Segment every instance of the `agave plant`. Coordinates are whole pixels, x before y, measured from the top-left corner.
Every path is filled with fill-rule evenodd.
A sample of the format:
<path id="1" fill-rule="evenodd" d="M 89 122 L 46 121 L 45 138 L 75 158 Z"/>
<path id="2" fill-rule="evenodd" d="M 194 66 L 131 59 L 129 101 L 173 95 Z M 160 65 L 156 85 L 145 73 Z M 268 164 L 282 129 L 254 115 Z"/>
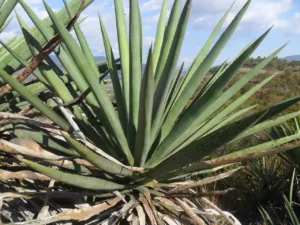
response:
<path id="1" fill-rule="evenodd" d="M 66 10 L 56 15 L 44 0 L 45 6 L 50 18 L 43 23 L 23 0 L 18 0 L 36 27 L 29 29 L 19 16 L 18 18 L 23 32 L 21 49 L 13 40 L 3 44 L 0 74 L 4 84 L 0 90 L 2 104 L 6 110 L 19 113 L 0 112 L 2 137 L 1 142 L 1 176 L 3 189 L 11 192 L 2 194 L 0 198 L 23 198 L 26 203 L 34 205 L 30 212 L 38 218 L 30 223 L 42 224 L 63 221 L 82 221 L 86 224 L 180 224 L 203 224 L 207 221 L 217 220 L 218 216 L 232 224 L 232 219 L 205 198 L 211 195 L 223 194 L 224 190 L 213 193 L 202 192 L 194 193 L 193 188 L 226 178 L 239 169 L 232 170 L 197 181 L 192 179 L 197 175 L 223 169 L 226 165 L 288 149 L 299 144 L 296 140 L 299 134 L 264 143 L 215 158 L 210 157 L 216 150 L 224 145 L 278 124 L 294 116 L 286 115 L 273 120 L 268 120 L 298 101 L 299 95 L 246 117 L 240 117 L 255 107 L 237 110 L 248 98 L 274 78 L 275 74 L 258 84 L 226 107 L 225 104 L 285 47 L 280 47 L 225 91 L 223 89 L 269 33 L 270 29 L 243 49 L 229 64 L 225 64 L 212 76 L 204 80 L 210 68 L 236 29 L 251 2 L 246 3 L 220 37 L 216 39 L 231 9 L 225 13 L 187 71 L 183 72 L 183 63 L 178 70 L 177 65 L 192 5 L 192 0 L 186 0 L 181 11 L 181 0 L 175 0 L 167 21 L 167 0 L 163 1 L 154 45 L 149 48 L 145 69 L 142 71 L 142 26 L 138 0 L 130 0 L 129 25 L 129 36 L 127 32 L 122 0 L 114 0 L 120 59 L 120 65 L 113 52 L 104 24 L 99 15 L 99 21 L 107 62 L 98 66 L 77 21 L 80 13 L 90 1 L 82 1 L 80 7 L 75 0 L 70 4 L 64 1 Z M 109 73 L 111 78 L 115 100 L 114 105 L 102 80 Z M 43 115 L 43 121 L 27 116 L 32 107 Z M 55 53 L 65 70 L 56 66 L 49 56 L 51 52 Z M 23 81 L 32 72 L 38 80 L 26 86 Z M 203 203 L 203 209 L 199 209 L 189 199 L 197 198 Z M 11 217 L 25 223 L 29 216 L 21 214 L 22 218 Z M 21 66 L 25 68 L 14 77 L 10 75 Z M 78 41 L 68 32 L 72 27 L 75 31 Z M 45 86 L 36 93 L 36 84 Z M 11 202 L 7 207 L 19 207 Z M 63 202 L 56 199 L 69 199 Z M 38 199 L 43 199 L 42 205 Z M 36 211 L 41 206 L 42 211 Z"/>
<path id="2" fill-rule="evenodd" d="M 291 181 L 290 191 L 289 195 L 289 199 L 284 195 L 283 194 L 285 208 L 287 212 L 289 217 L 288 217 L 290 224 L 295 225 L 299 225 L 300 223 L 300 222 L 296 213 L 293 207 L 294 205 L 294 203 L 292 199 L 294 182 L 295 180 L 295 170 L 296 172 L 295 168 L 294 170 Z M 278 221 L 277 218 L 273 217 L 262 207 L 260 207 L 259 210 L 262 217 L 266 223 L 268 225 L 272 225 L 281 223 L 282 224 L 286 224 L 286 221 Z"/>
<path id="3" fill-rule="evenodd" d="M 282 193 L 286 182 L 286 175 L 289 170 L 286 165 L 282 161 L 278 155 L 275 154 L 270 156 L 264 157 L 259 160 L 252 160 L 248 162 L 248 166 L 244 173 L 243 170 L 243 175 L 245 184 L 252 190 L 255 197 L 255 201 L 260 204 L 264 204 L 271 199 L 273 199 L 278 193 Z"/>

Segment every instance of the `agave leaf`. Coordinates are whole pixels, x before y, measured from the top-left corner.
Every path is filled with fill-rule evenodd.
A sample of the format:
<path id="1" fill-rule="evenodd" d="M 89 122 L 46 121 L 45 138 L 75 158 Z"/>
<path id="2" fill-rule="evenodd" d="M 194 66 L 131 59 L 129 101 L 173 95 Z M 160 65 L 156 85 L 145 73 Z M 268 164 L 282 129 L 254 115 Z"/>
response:
<path id="1" fill-rule="evenodd" d="M 3 5 L 4 4 L 5 0 L 0 0 L 0 10 Z"/>
<path id="2" fill-rule="evenodd" d="M 27 165 L 33 169 L 51 178 L 64 183 L 74 186 L 92 190 L 104 190 L 102 191 L 121 190 L 127 187 L 126 186 L 101 179 L 93 177 L 91 177 L 80 175 L 68 173 L 48 167 L 42 165 L 38 163 L 22 158 L 18 158 L 19 160 Z"/>
<path id="3" fill-rule="evenodd" d="M 207 123 L 203 126 L 200 127 L 197 132 L 196 132 L 186 141 L 178 148 L 182 148 L 186 146 L 195 140 L 199 138 L 212 132 L 212 129 L 216 130 L 215 126 L 217 125 L 220 129 L 220 123 L 228 114 L 234 110 L 243 103 L 251 96 L 276 76 L 274 75 L 267 78 L 259 84 L 254 87 L 240 97 L 228 106 L 215 116 Z"/>
<path id="4" fill-rule="evenodd" d="M 172 108 L 165 121 L 162 128 L 164 133 L 168 133 L 181 113 L 185 106 L 196 90 L 198 88 L 199 84 L 205 75 L 209 70 L 211 66 L 228 41 L 235 30 L 246 11 L 251 1 L 249 0 L 240 11 L 233 20 L 221 36 L 209 53 L 197 69 L 178 98 L 174 104 L 174 107 Z"/>
<path id="5" fill-rule="evenodd" d="M 118 164 L 114 163 L 111 161 L 95 153 L 83 145 L 66 134 L 62 134 L 67 141 L 83 158 L 87 160 L 96 167 L 106 172 L 117 175 L 127 176 L 131 176 L 133 175 L 132 171 L 129 170 Z"/>
<path id="6" fill-rule="evenodd" d="M 234 93 L 226 92 L 221 95 L 219 99 L 215 100 L 216 96 L 220 93 L 227 83 L 236 73 L 241 66 L 255 50 L 263 40 L 266 36 L 270 30 L 268 30 L 259 38 L 243 53 L 238 57 L 234 63 L 232 63 L 222 75 L 201 98 L 201 99 L 189 108 L 184 113 L 176 125 L 170 132 L 170 133 L 166 138 L 160 145 L 152 157 L 155 157 L 158 155 L 161 157 L 170 153 L 173 149 L 177 147 L 182 143 L 190 136 L 191 130 L 196 132 L 197 125 L 203 123 L 219 106 L 220 108 L 222 102 L 226 102 L 229 96 L 231 97 Z"/>
<path id="7" fill-rule="evenodd" d="M 172 80 L 173 72 L 177 64 L 178 59 L 183 41 L 190 13 L 191 7 L 191 1 L 187 0 L 183 10 L 182 11 L 175 34 L 166 62 L 155 92 L 153 110 L 152 138 L 156 136 L 162 121 L 163 115 L 166 105 L 168 95 L 168 91 L 170 87 Z"/>
<path id="8" fill-rule="evenodd" d="M 240 110 L 225 118 L 216 126 L 209 132 L 208 133 L 208 134 L 217 130 L 224 126 L 225 126 L 236 119 L 242 116 L 256 107 L 258 105 L 255 105 L 248 107 L 244 109 Z"/>
<path id="9" fill-rule="evenodd" d="M 151 177 L 161 176 L 165 173 L 167 173 L 200 160 L 205 156 L 208 155 L 227 142 L 237 135 L 237 133 L 241 132 L 254 124 L 267 112 L 263 111 L 253 115 L 231 124 L 210 134 L 186 147 L 178 152 L 169 157 L 163 159 L 157 160 L 152 161 L 152 157 L 147 163 L 146 166 L 150 167 L 154 168 L 149 172 Z M 159 162 L 160 164 L 156 163 Z"/>
<path id="10" fill-rule="evenodd" d="M 21 57 L 18 53 L 13 50 L 7 45 L 1 41 L 0 40 L 0 44 L 16 59 L 21 63 L 21 65 L 25 67 L 29 65 L 28 64 L 27 61 L 22 58 Z M 39 80 L 45 84 L 48 84 L 47 80 L 44 78 L 38 68 L 37 69 L 33 71 L 34 76 L 38 78 Z"/>
<path id="11" fill-rule="evenodd" d="M 154 92 L 154 79 L 153 66 L 152 51 L 151 47 L 149 50 L 147 62 L 142 82 L 140 98 L 139 121 L 136 139 L 135 144 L 135 160 L 136 164 L 142 167 L 144 164 L 151 146 L 151 130 L 152 112 Z"/>
<path id="12" fill-rule="evenodd" d="M 300 221 L 299 221 L 297 216 L 291 205 L 285 195 L 282 197 L 284 197 L 285 207 L 289 214 L 291 221 L 292 219 L 293 225 L 299 225 L 300 223 Z"/>
<path id="13" fill-rule="evenodd" d="M 299 111 L 292 113 L 282 116 L 278 118 L 266 121 L 255 126 L 242 133 L 233 140 L 231 141 L 233 142 L 237 141 L 243 138 L 259 132 L 275 126 L 280 124 L 284 122 L 285 121 L 287 121 L 300 115 L 300 111 Z"/>
<path id="14" fill-rule="evenodd" d="M 222 165 L 232 163 L 234 163 L 245 160 L 250 159 L 261 157 L 266 155 L 284 151 L 288 149 L 291 149 L 291 145 L 293 147 L 299 145 L 299 142 L 292 143 L 285 146 L 283 145 L 300 138 L 299 134 L 295 134 L 297 135 L 293 135 L 282 138 L 264 143 L 238 151 L 207 161 L 210 164 L 218 165 Z M 278 148 L 275 148 L 279 146 L 282 146 Z"/>
<path id="15" fill-rule="evenodd" d="M 17 35 L 18 36 L 16 36 L 12 38 L 6 42 L 6 45 L 10 47 L 14 46 L 16 44 L 16 40 L 17 40 L 21 37 Z M 2 47 L 0 49 L 0 57 L 6 53 L 6 49 Z M 2 81 L 1 82 L 2 84 Z"/>
<path id="16" fill-rule="evenodd" d="M 161 180 L 178 180 L 183 178 L 190 177 L 198 176 L 204 174 L 209 174 L 214 173 L 218 171 L 234 165 L 236 164 L 228 164 L 216 167 L 215 165 L 206 164 L 202 162 L 199 163 L 196 163 L 192 165 L 176 171 L 174 171 L 166 175 L 165 177 L 161 178 Z"/>
<path id="17" fill-rule="evenodd" d="M 5 54 L 0 57 L 0 60 L 5 66 L 4 70 L 8 73 L 11 74 L 15 72 L 20 66 L 20 63 L 11 56 L 9 54 Z M 21 57 L 25 59 L 29 59 L 31 55 L 27 45 L 25 43 L 24 39 L 22 38 L 11 48 L 15 51 L 19 53 Z M 67 24 L 69 22 L 69 18 L 64 8 L 57 13 L 57 16 L 63 24 Z M 42 45 L 46 43 L 46 41 L 42 39 L 44 38 L 43 37 L 40 33 L 37 28 L 34 27 L 30 29 L 30 31 L 33 35 Z M 75 11 L 77 11 L 82 1 L 80 0 L 72 0 L 70 3 L 71 8 Z M 43 20 L 48 28 L 51 30 L 51 31 L 52 36 L 55 32 L 53 27 L 51 27 L 52 23 L 50 22 L 52 21 L 47 18 Z M 0 22 L 1 22 L 3 17 L 12 10 L 5 10 L 4 9 L 5 13 L 1 14 L 0 18 Z M 84 8 L 88 6 L 93 0 L 86 0 L 84 6 Z M 14 4 L 15 0 L 10 0 L 12 1 L 6 1 L 5 5 L 6 4 Z M 19 0 L 20 3 L 21 0 Z"/>
<path id="18" fill-rule="evenodd" d="M 68 53 L 60 46 L 54 50 L 55 53 L 62 64 L 69 74 L 76 85 L 82 93 L 87 90 L 88 86 L 88 85 L 82 74 L 78 68 L 72 57 L 68 55 Z M 44 24 L 37 16 L 27 4 L 22 0 L 20 0 L 20 3 L 29 16 L 43 36 L 47 41 L 50 41 L 52 37 L 51 29 Z M 100 107 L 95 98 L 94 95 L 90 94 L 86 97 L 88 102 L 95 114 L 97 114 L 101 120 L 102 120 L 103 116 L 103 112 L 100 109 Z M 99 127 L 95 127 L 99 133 L 103 133 L 103 132 Z M 88 115 L 91 114 L 86 111 L 85 109 L 85 113 Z M 89 116 L 89 120 L 93 117 Z M 92 119 L 92 123 L 96 124 L 98 123 L 94 123 Z M 100 142 L 95 142 L 98 143 Z"/>
<path id="19" fill-rule="evenodd" d="M 0 26 L 1 30 L 3 28 L 4 30 L 3 26 L 4 28 L 6 23 L 8 17 L 18 2 L 18 0 L 12 0 L 8 1 L 5 1 L 5 5 L 4 2 L 2 2 L 0 8 L 1 8 L 0 21 Z"/>
<path id="20" fill-rule="evenodd" d="M 123 5 L 122 1 L 116 0 L 114 0 L 116 18 L 116 22 L 118 38 L 120 57 L 122 62 L 121 65 L 122 71 L 123 91 L 124 99 L 127 111 L 127 114 L 129 114 L 129 102 L 130 96 L 129 98 L 130 78 L 129 57 L 129 47 L 127 35 L 126 25 L 124 13 Z"/>
<path id="21" fill-rule="evenodd" d="M 121 200 L 120 198 L 116 197 L 117 198 L 110 199 L 102 203 L 97 204 L 86 208 L 80 209 L 71 210 L 71 211 L 62 212 L 56 215 L 55 217 L 62 218 L 69 218 L 63 220 L 67 220 L 84 221 L 92 217 L 93 216 L 98 215 L 102 212 L 108 210 L 113 207 L 117 205 Z"/>
<path id="22" fill-rule="evenodd" d="M 274 225 L 274 223 L 272 219 L 268 213 L 267 213 L 263 207 L 259 207 L 258 209 L 261 215 L 267 224 L 268 225 Z"/>
<path id="23" fill-rule="evenodd" d="M 0 27 L 0 33 L 8 26 L 12 19 L 12 17 L 7 20 L 6 21 L 3 25 L 4 26 Z"/>
<path id="24" fill-rule="evenodd" d="M 294 183 L 296 171 L 296 168 L 294 168 L 292 175 L 290 186 L 289 196 L 289 200 L 290 206 L 292 206 L 292 202 L 293 192 Z"/>
<path id="25" fill-rule="evenodd" d="M 51 19 L 55 25 L 62 39 L 80 70 L 83 74 L 97 101 L 103 111 L 103 114 L 105 121 L 104 125 L 109 124 L 110 126 L 107 130 L 111 130 L 119 147 L 125 155 L 130 165 L 133 165 L 133 157 L 131 153 L 127 142 L 120 122 L 118 118 L 110 100 L 103 84 L 99 84 L 98 78 L 91 74 L 95 71 L 89 66 L 89 63 L 81 49 L 76 42 L 58 19 L 52 10 L 46 2 L 44 2 L 46 9 L 48 12 Z"/>
<path id="26" fill-rule="evenodd" d="M 227 67 L 227 61 L 225 61 L 215 73 L 211 77 L 205 84 L 199 93 L 197 95 L 199 99 L 199 97 L 201 98 L 209 89 L 216 81 L 217 80 L 218 80 L 223 73 Z M 195 99 L 194 102 L 197 102 L 198 99 Z"/>
<path id="27" fill-rule="evenodd" d="M 167 107 L 166 107 L 162 121 L 164 120 L 164 119 L 167 115 L 169 111 L 173 105 L 178 91 L 180 80 L 181 75 L 184 65 L 184 63 L 183 62 L 177 73 L 174 77 L 172 83 L 170 87 L 170 90 L 168 96 Z"/>
<path id="28" fill-rule="evenodd" d="M 94 57 L 90 48 L 79 25 L 80 24 L 76 21 L 73 26 L 74 29 L 82 49 L 89 62 L 91 66 L 95 72 L 94 74 L 96 75 L 98 71 L 98 70 Z M 65 8 L 66 8 L 69 15 L 70 19 L 74 17 L 74 14 L 69 4 L 66 0 L 64 0 L 64 2 Z"/>
<path id="29" fill-rule="evenodd" d="M 43 63 L 40 65 L 41 71 L 37 69 L 33 72 L 39 79 L 40 80 L 47 84 L 51 84 L 52 88 L 54 88 L 63 101 L 68 102 L 72 100 L 73 100 L 73 98 L 61 79 L 59 79 L 57 75 L 52 71 L 54 70 L 49 70 L 47 65 Z M 95 137 L 94 140 L 98 140 L 98 138 L 96 134 L 92 132 L 93 130 L 85 123 L 84 122 L 81 111 L 78 106 L 74 106 L 74 114 L 75 116 L 85 128 L 85 130 L 91 134 L 91 137 Z M 22 59 L 19 55 L 3 43 L 3 46 L 20 61 L 20 62 L 26 66 L 28 65 L 26 61 Z M 24 36 L 29 46 L 32 43 L 36 43 L 36 41 L 34 37 L 32 37 L 29 33 L 25 32 L 24 32 Z M 19 21 L 24 31 L 26 31 L 26 27 L 24 27 L 24 23 L 18 15 L 17 16 Z M 47 80 L 44 79 L 46 78 Z"/>
<path id="30" fill-rule="evenodd" d="M 99 14 L 99 20 L 101 28 L 102 36 L 105 48 L 107 61 L 108 61 L 108 67 L 112 69 L 110 73 L 110 77 L 112 81 L 114 91 L 114 95 L 116 99 L 119 118 L 123 127 L 124 132 L 127 133 L 127 123 L 128 123 L 126 107 L 124 100 L 123 92 L 120 83 L 120 81 L 116 65 L 114 56 L 110 42 L 104 25 Z"/>
<path id="31" fill-rule="evenodd" d="M 217 99 L 213 102 L 216 104 L 211 105 L 210 110 L 210 111 L 214 112 L 213 111 L 217 110 L 219 105 L 222 105 L 227 101 L 235 94 L 252 79 L 259 74 L 259 71 L 271 61 L 286 45 L 284 45 L 278 49 L 252 69 L 252 70 L 247 73 L 227 90 Z M 245 101 L 247 97 L 250 97 L 251 93 L 253 94 L 254 92 L 248 92 L 247 94 L 242 97 L 239 101 L 236 101 L 226 108 L 227 109 L 221 113 L 223 114 L 227 114 L 235 109 Z M 269 78 L 265 81 L 267 82 L 274 77 L 274 75 Z M 228 67 L 224 72 L 225 76 L 227 76 L 226 71 L 231 67 Z M 211 89 L 213 90 L 214 88 L 212 85 Z M 256 88 L 252 90 L 254 91 L 257 88 L 255 87 Z M 238 57 L 237 60 L 239 59 Z"/>
<path id="32" fill-rule="evenodd" d="M 18 123 L 13 126 L 14 127 L 8 128 L 7 126 L 6 130 L 10 130 L 16 137 L 21 137 L 33 140 L 41 145 L 47 146 L 50 148 L 54 149 L 59 152 L 66 154 L 70 156 L 79 156 L 77 152 L 74 151 L 67 148 L 66 143 L 63 142 L 54 137 L 48 132 L 37 127 L 38 126 L 34 126 L 27 124 Z"/>
<path id="33" fill-rule="evenodd" d="M 149 172 L 151 177 L 159 177 L 164 174 L 194 162 L 200 160 L 205 156 L 210 154 L 218 148 L 236 137 L 240 133 L 244 131 L 250 127 L 254 125 L 262 122 L 268 119 L 284 110 L 299 100 L 300 96 L 296 96 L 296 97 L 283 101 L 269 108 L 259 112 L 237 121 L 223 128 L 216 131 L 193 143 L 189 146 L 170 156 L 164 159 L 162 157 L 158 160 L 152 158 L 144 165 L 147 167 L 152 167 L 156 166 L 153 170 Z"/>
<path id="34" fill-rule="evenodd" d="M 175 35 L 180 15 L 180 9 L 182 1 L 178 0 L 179 1 L 174 1 L 170 15 L 167 26 L 166 25 L 163 42 L 162 44 L 158 62 L 159 62 L 156 67 L 155 74 L 155 86 L 157 85 L 164 70 L 164 67 L 166 63 L 169 56 L 169 54 L 171 50 L 171 46 L 175 37 Z"/>
<path id="35" fill-rule="evenodd" d="M 66 169 L 73 171 L 75 171 L 77 173 L 81 173 L 87 175 L 91 175 L 92 173 L 90 169 L 81 163 L 83 162 L 81 160 L 78 164 L 76 161 L 77 160 L 72 161 L 66 160 L 57 161 L 49 160 L 44 160 L 48 163 L 52 165 L 53 165 Z"/>
<path id="36" fill-rule="evenodd" d="M 29 91 L 26 87 L 17 81 L 8 74 L 2 69 L 0 67 L 0 76 L 10 85 L 18 92 L 29 102 L 36 108 L 55 123 L 60 126 L 63 130 L 67 131 L 71 131 L 71 128 L 69 124 L 62 118 L 52 110 L 43 102 L 36 96 Z"/>
<path id="37" fill-rule="evenodd" d="M 131 0 L 130 3 L 130 14 L 129 45 L 130 69 L 130 102 L 129 119 L 128 136 L 130 148 L 134 150 L 134 143 L 138 124 L 138 120 L 139 100 L 141 81 L 142 67 L 141 62 L 142 58 L 140 46 L 141 46 L 141 38 L 142 34 L 140 29 L 141 25 L 139 7 L 138 0 Z"/>
<path id="38" fill-rule="evenodd" d="M 232 8 L 233 5 L 231 5 L 231 6 L 225 13 L 216 26 L 206 42 L 203 47 L 198 54 L 193 62 L 189 68 L 187 73 L 181 86 L 178 95 L 180 95 L 193 75 L 196 73 L 197 69 L 201 64 L 207 55 L 213 43 L 221 29 Z M 201 82 L 202 81 L 198 82 L 201 83 Z"/>
<path id="39" fill-rule="evenodd" d="M 161 54 L 165 31 L 167 16 L 168 4 L 168 0 L 163 0 L 161 10 L 157 28 L 156 33 L 155 42 L 153 52 L 153 69 L 154 73 L 155 73 L 159 58 L 159 57 Z"/>

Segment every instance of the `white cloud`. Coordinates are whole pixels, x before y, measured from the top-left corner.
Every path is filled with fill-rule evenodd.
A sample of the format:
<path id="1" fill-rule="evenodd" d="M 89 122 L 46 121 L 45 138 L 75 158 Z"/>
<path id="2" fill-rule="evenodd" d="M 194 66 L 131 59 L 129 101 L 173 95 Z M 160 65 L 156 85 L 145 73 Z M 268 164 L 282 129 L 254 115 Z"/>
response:
<path id="1" fill-rule="evenodd" d="M 275 24 L 275 28 L 281 29 L 288 27 L 289 22 L 281 17 L 292 8 L 292 0 L 257 0 L 252 2 L 248 10 L 242 20 L 240 26 L 240 30 L 254 30 L 265 29 Z M 216 0 L 214 1 L 204 0 L 195 2 L 192 11 L 192 17 L 193 19 L 192 24 L 194 28 L 211 28 L 218 22 L 217 18 L 220 18 L 229 7 L 232 1 L 230 0 Z M 245 4 L 246 0 L 237 0 L 234 5 L 225 24 L 227 26 L 237 13 L 241 7 Z M 200 13 L 201 17 L 198 16 Z"/>
<path id="2" fill-rule="evenodd" d="M 292 0 L 253 0 L 249 9 L 243 19 L 239 27 L 240 30 L 258 30 L 265 29 L 274 24 L 276 29 L 280 29 L 300 34 L 300 12 L 295 14 L 291 20 L 287 20 L 284 15 L 292 8 Z M 101 35 L 98 17 L 99 13 L 106 27 L 111 43 L 113 50 L 117 58 L 119 53 L 114 11 L 113 0 L 101 1 L 96 0 L 83 12 L 82 16 L 88 16 L 88 18 L 80 25 L 89 43 L 92 50 L 95 55 L 104 55 L 105 53 Z M 211 29 L 217 24 L 218 20 L 232 4 L 233 0 L 195 0 L 192 7 L 190 23 L 195 29 Z M 162 0 L 139 0 L 142 14 L 144 36 L 143 41 L 144 52 L 146 52 L 151 43 L 154 43 L 154 39 L 156 28 L 156 23 L 158 22 L 160 9 L 162 4 Z M 15 17 L 11 25 L 5 31 L 0 34 L 0 39 L 6 41 L 21 31 L 15 28 L 19 27 Z M 25 0 L 38 15 L 43 18 L 47 16 L 47 12 L 42 5 L 42 0 Z M 235 3 L 229 15 L 225 25 L 228 25 L 243 5 L 245 4 L 246 0 L 235 0 Z M 21 8 L 22 7 L 17 5 L 16 10 L 29 25 L 33 25 L 32 24 L 26 14 Z M 125 11 L 127 25 L 128 25 L 129 5 L 129 0 L 122 0 Z M 181 61 L 184 60 L 188 66 L 192 59 L 187 57 L 183 58 L 181 57 Z M 169 0 L 168 10 L 168 14 L 170 13 L 174 0 Z M 187 36 L 193 36 L 193 33 L 189 28 Z"/>
<path id="3" fill-rule="evenodd" d="M 152 44 L 154 44 L 154 39 L 156 39 L 152 36 L 145 36 L 143 39 L 143 45 L 146 47 L 148 47 Z"/>

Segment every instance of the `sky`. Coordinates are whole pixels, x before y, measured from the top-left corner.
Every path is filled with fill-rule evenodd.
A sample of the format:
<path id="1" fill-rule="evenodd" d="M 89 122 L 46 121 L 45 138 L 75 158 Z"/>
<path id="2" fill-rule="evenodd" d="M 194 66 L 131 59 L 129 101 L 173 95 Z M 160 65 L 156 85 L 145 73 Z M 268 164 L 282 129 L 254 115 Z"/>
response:
<path id="1" fill-rule="evenodd" d="M 248 10 L 236 31 L 214 64 L 219 64 L 226 60 L 232 59 L 250 42 L 259 36 L 270 27 L 274 25 L 270 33 L 264 41 L 254 53 L 252 57 L 263 56 L 267 56 L 282 45 L 288 42 L 290 42 L 278 56 L 281 57 L 300 54 L 300 0 L 253 0 Z M 180 56 L 179 61 L 184 62 L 186 66 L 190 65 L 194 58 L 200 50 L 212 31 L 218 21 L 233 2 L 233 0 L 193 0 L 191 14 Z M 101 17 L 105 25 L 109 35 L 114 53 L 118 56 L 118 51 L 117 36 L 115 26 L 114 9 L 113 0 L 94 0 L 92 4 L 81 14 L 88 17 L 81 25 L 83 31 L 95 56 L 105 56 L 104 48 L 101 35 L 98 17 L 98 12 Z M 139 0 L 142 17 L 143 35 L 143 46 L 144 58 L 146 58 L 147 49 L 154 41 L 155 34 L 161 6 L 163 0 Z M 0 40 L 5 41 L 20 33 L 19 27 L 14 15 L 12 15 L 14 18 L 11 23 L 0 35 Z M 42 18 L 46 17 L 47 13 L 43 5 L 42 0 L 23 0 Z M 224 25 L 223 31 L 230 22 L 241 8 L 245 4 L 246 0 L 235 0 L 234 5 Z M 47 0 L 51 7 L 56 11 L 63 7 L 63 0 Z M 15 9 L 29 25 L 33 25 L 19 4 Z M 125 13 L 128 17 L 129 7 L 129 0 L 123 0 Z M 174 0 L 168 0 L 168 10 L 170 13 Z"/>

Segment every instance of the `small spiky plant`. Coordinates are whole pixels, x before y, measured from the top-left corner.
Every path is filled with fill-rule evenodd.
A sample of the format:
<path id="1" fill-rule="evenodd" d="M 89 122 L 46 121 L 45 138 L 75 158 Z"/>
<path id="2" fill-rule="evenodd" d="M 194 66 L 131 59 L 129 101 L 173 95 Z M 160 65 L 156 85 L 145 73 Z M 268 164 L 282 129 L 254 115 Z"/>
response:
<path id="1" fill-rule="evenodd" d="M 74 15 L 73 11 L 78 10 L 79 0 L 73 0 L 70 5 L 64 1 L 70 20 L 68 24 L 63 10 L 56 15 L 44 1 L 50 18 L 42 22 L 23 0 L 18 0 L 37 28 L 28 29 L 22 19 L 18 17 L 23 33 L 17 43 L 12 39 L 0 49 L 0 74 L 4 84 L 1 89 L 1 131 L 4 137 L 0 140 L 2 189 L 15 192 L 1 194 L 1 200 L 20 198 L 24 199 L 27 211 L 11 218 L 29 224 L 28 218 L 37 218 L 31 224 L 42 224 L 63 221 L 82 221 L 86 224 L 204 224 L 208 221 L 217 220 L 218 215 L 230 224 L 234 223 L 232 219 L 205 198 L 225 192 L 194 192 L 193 188 L 228 177 L 238 169 L 228 171 L 213 177 L 192 181 L 193 176 L 219 170 L 230 164 L 284 150 L 290 147 L 290 142 L 296 140 L 298 136 L 280 139 L 237 151 L 217 158 L 209 158 L 218 148 L 288 119 L 291 115 L 269 121 L 268 119 L 279 113 L 299 100 L 300 96 L 292 98 L 246 117 L 240 117 L 255 107 L 237 110 L 246 100 L 275 76 L 271 76 L 226 106 L 227 102 L 282 50 L 283 46 L 266 58 L 229 88 L 222 91 L 267 35 L 269 30 L 245 48 L 231 63 L 223 65 L 215 74 L 206 76 L 210 68 L 234 32 L 251 2 L 247 2 L 216 42 L 214 42 L 230 11 L 226 12 L 187 71 L 183 74 L 183 65 L 176 71 L 179 56 L 192 4 L 192 0 L 186 0 L 181 11 L 181 0 L 175 0 L 167 22 L 167 0 L 163 2 L 154 45 L 148 52 L 146 68 L 142 71 L 142 28 L 138 0 L 130 0 L 129 25 L 129 38 L 127 34 L 122 0 L 114 0 L 120 59 L 120 65 L 115 57 L 104 25 L 99 17 L 107 64 L 97 64 L 76 20 L 82 9 L 92 0 L 82 1 L 79 12 Z M 106 73 L 110 74 L 115 100 L 114 105 L 102 80 Z M 49 119 L 42 121 L 30 118 L 30 106 Z M 51 52 L 55 53 L 65 70 L 56 66 L 49 56 Z M 38 80 L 28 84 L 22 82 L 32 72 Z M 12 10 L 11 0 L 7 0 L 0 11 Z M 25 68 L 14 77 L 9 75 L 21 67 Z M 73 27 L 79 43 L 68 32 Z M 9 200 L 9 207 L 22 207 Z M 201 206 L 190 201 L 199 197 Z M 16 115 L 2 110 L 17 112 L 21 108 Z"/>

